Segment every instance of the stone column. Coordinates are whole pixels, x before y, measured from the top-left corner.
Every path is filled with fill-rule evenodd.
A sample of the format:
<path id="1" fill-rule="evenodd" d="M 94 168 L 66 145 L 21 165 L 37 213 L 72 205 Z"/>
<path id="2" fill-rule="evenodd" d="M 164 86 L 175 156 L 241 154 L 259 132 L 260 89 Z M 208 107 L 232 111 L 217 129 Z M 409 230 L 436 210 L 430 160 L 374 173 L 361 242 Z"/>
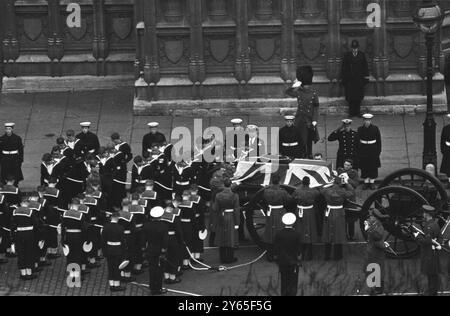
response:
<path id="1" fill-rule="evenodd" d="M 209 16 L 211 20 L 216 21 L 220 21 L 226 19 L 227 15 L 227 9 L 226 0 L 209 0 L 210 4 Z"/>
<path id="2" fill-rule="evenodd" d="M 318 1 L 316 0 L 303 0 L 302 9 L 301 11 L 302 15 L 303 16 L 307 18 L 315 18 L 319 16 L 320 15 L 320 11 L 318 7 Z"/>
<path id="3" fill-rule="evenodd" d="M 288 83 L 290 83 L 295 79 L 296 61 L 296 49 L 294 29 L 294 0 L 282 0 L 282 31 L 281 54 L 281 78 Z"/>
<path id="4" fill-rule="evenodd" d="M 236 34 L 236 50 L 235 73 L 235 77 L 238 82 L 239 86 L 238 95 L 239 98 L 245 98 L 248 94 L 247 89 L 247 85 L 250 80 L 252 76 L 252 71 L 250 58 L 248 32 L 248 0 L 236 0 L 236 21 L 237 25 Z"/>
<path id="5" fill-rule="evenodd" d="M 190 22 L 191 26 L 190 31 L 190 52 L 189 73 L 189 77 L 193 84 L 192 95 L 193 99 L 202 99 L 203 95 L 202 88 L 202 84 L 206 77 L 206 68 L 204 60 L 203 43 L 202 14 L 202 0 L 189 0 L 190 14 L 191 21 Z"/>
<path id="6" fill-rule="evenodd" d="M 360 18 L 364 15 L 365 11 L 365 9 L 363 5 L 363 0 L 346 0 L 350 2 L 350 6 L 348 9 L 348 13 L 351 18 L 356 19 Z"/>
<path id="7" fill-rule="evenodd" d="M 182 0 L 165 0 L 163 3 L 165 2 L 166 4 L 164 15 L 166 21 L 170 23 L 175 23 L 179 22 L 183 19 Z"/>
<path id="8" fill-rule="evenodd" d="M 160 81 L 160 75 L 159 58 L 158 47 L 157 28 L 156 30 L 157 23 L 156 4 L 156 0 L 143 0 L 144 16 L 144 21 L 145 25 L 143 50 L 144 54 L 144 80 L 149 86 L 147 95 L 149 101 L 158 99 L 157 83 Z"/>
<path id="9" fill-rule="evenodd" d="M 256 12 L 255 14 L 258 20 L 270 20 L 272 17 L 273 13 L 272 0 L 257 0 Z"/>

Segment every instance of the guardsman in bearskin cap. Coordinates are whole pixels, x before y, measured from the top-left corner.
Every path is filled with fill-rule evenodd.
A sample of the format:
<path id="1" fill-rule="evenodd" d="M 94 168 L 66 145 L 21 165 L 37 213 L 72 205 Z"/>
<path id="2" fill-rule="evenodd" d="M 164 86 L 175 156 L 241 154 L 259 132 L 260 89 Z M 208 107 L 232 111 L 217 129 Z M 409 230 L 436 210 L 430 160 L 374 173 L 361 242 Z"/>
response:
<path id="1" fill-rule="evenodd" d="M 312 143 L 319 140 L 317 129 L 317 125 L 319 112 L 319 98 L 317 92 L 313 89 L 311 87 L 313 80 L 313 70 L 311 66 L 302 66 L 297 69 L 297 79 L 292 87 L 287 90 L 286 94 L 297 99 L 298 103 L 295 125 L 299 131 L 300 135 L 302 138 L 302 142 L 305 146 L 304 151 L 307 155 L 307 158 L 312 159 Z"/>
<path id="2" fill-rule="evenodd" d="M 296 189 L 292 196 L 296 202 L 298 215 L 296 226 L 296 230 L 300 233 L 301 242 L 302 260 L 309 261 L 313 259 L 313 244 L 318 242 L 319 238 L 317 218 L 317 202 L 320 195 L 319 190 L 310 187 L 310 178 L 306 176 L 302 180 L 302 185 Z"/>
<path id="3" fill-rule="evenodd" d="M 124 254 L 125 243 L 126 243 L 125 239 L 124 228 L 119 223 L 119 213 L 113 211 L 110 222 L 105 225 L 102 231 L 102 248 L 107 261 L 108 271 L 108 276 L 110 291 L 113 292 L 124 291 L 125 287 L 121 285 L 120 265 L 121 265 Z"/>

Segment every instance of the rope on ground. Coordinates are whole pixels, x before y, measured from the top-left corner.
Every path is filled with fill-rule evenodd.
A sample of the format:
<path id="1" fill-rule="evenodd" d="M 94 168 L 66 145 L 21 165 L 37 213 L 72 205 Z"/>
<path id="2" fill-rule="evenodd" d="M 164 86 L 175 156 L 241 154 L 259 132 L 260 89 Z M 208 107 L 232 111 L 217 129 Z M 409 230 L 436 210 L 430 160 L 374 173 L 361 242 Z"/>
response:
<path id="1" fill-rule="evenodd" d="M 199 297 L 203 295 L 201 295 L 189 292 L 182 291 L 171 289 L 166 288 L 167 291 L 170 292 L 178 294 L 182 294 L 190 296 Z M 135 282 L 131 282 L 130 284 L 135 285 L 139 287 L 143 287 L 147 289 L 145 290 L 149 290 L 150 286 L 149 284 L 143 284 Z"/>
<path id="2" fill-rule="evenodd" d="M 186 245 L 186 250 L 187 250 L 192 260 L 197 263 L 205 267 L 203 268 L 194 267 L 189 261 L 189 265 L 193 270 L 200 271 L 205 271 L 212 270 L 220 272 L 240 268 L 251 265 L 262 259 L 267 252 L 267 250 L 266 250 L 256 258 L 253 260 L 249 262 L 229 267 L 221 265 L 222 266 L 217 267 L 213 267 L 206 264 L 196 259 L 190 250 Z"/>

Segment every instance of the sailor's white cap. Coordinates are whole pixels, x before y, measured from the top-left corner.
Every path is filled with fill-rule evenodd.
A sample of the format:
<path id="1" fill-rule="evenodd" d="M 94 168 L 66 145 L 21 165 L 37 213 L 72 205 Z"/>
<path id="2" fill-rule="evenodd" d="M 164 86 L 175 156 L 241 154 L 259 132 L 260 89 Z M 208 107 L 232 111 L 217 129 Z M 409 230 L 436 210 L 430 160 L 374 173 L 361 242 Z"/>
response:
<path id="1" fill-rule="evenodd" d="M 81 122 L 80 125 L 82 127 L 90 127 L 91 126 L 91 122 Z"/>
<path id="2" fill-rule="evenodd" d="M 369 120 L 373 118 L 374 116 L 374 115 L 367 113 L 368 114 L 364 114 L 363 117 L 365 119 Z"/>
<path id="3" fill-rule="evenodd" d="M 11 122 L 6 123 L 4 125 L 5 127 L 9 127 L 13 128 L 15 125 L 15 123 Z"/>
<path id="4" fill-rule="evenodd" d="M 243 120 L 239 118 L 234 118 L 236 119 L 233 119 L 232 118 L 231 123 L 236 125 L 244 123 L 243 122 Z"/>
<path id="5" fill-rule="evenodd" d="M 161 207 L 155 207 L 153 208 L 152 208 L 150 212 L 150 216 L 154 218 L 157 218 L 161 217 L 164 213 L 165 212 L 163 208 Z"/>
<path id="6" fill-rule="evenodd" d="M 258 130 L 258 126 L 251 124 L 252 125 L 248 125 L 247 128 L 249 131 L 253 131 Z"/>
<path id="7" fill-rule="evenodd" d="M 287 115 L 283 117 L 285 118 L 283 119 L 288 120 L 295 120 L 295 116 L 293 115 Z"/>
<path id="8" fill-rule="evenodd" d="M 350 119 L 344 119 L 341 121 L 345 124 L 347 124 L 347 125 L 352 123 L 353 121 Z"/>
<path id="9" fill-rule="evenodd" d="M 287 213 L 282 217 L 282 221 L 284 225 L 289 226 L 293 225 L 296 221 L 296 216 L 292 213 Z"/>
<path id="10" fill-rule="evenodd" d="M 147 124 L 149 126 L 147 127 L 154 128 L 159 126 L 159 123 L 157 122 L 151 122 Z"/>

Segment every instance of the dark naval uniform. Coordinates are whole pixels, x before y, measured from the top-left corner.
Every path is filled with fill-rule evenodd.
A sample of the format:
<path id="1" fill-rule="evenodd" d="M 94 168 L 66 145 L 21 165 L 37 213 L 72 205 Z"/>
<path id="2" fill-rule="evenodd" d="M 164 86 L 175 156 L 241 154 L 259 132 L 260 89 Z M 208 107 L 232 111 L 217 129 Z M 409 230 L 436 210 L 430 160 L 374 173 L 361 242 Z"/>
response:
<path id="1" fill-rule="evenodd" d="M 97 135 L 89 131 L 85 134 L 84 133 L 80 133 L 75 137 L 80 140 L 81 144 L 83 158 L 89 154 L 95 155 L 97 154 L 100 147 L 99 139 L 98 139 Z"/>
<path id="2" fill-rule="evenodd" d="M 102 246 L 103 252 L 107 260 L 108 270 L 108 278 L 110 281 L 121 282 L 121 277 L 119 267 L 122 261 L 124 254 L 125 245 L 125 241 L 124 228 L 117 223 L 109 223 L 104 226 L 102 233 Z"/>
<path id="3" fill-rule="evenodd" d="M 128 162 L 132 160 L 131 147 L 127 143 L 123 143 L 116 146 L 117 152 L 114 156 L 115 165 L 116 167 L 113 173 L 112 191 L 112 195 L 110 198 L 112 201 L 112 205 L 116 207 L 120 207 L 122 200 L 126 197 L 127 173 L 127 166 Z"/>
<path id="4" fill-rule="evenodd" d="M 289 126 L 285 126 L 280 129 L 279 134 L 279 151 L 280 155 L 292 158 L 300 159 L 305 157 L 305 152 L 302 150 L 305 148 L 305 144 L 302 143 L 302 139 L 298 130 L 295 126 L 287 127 Z"/>
<path id="5" fill-rule="evenodd" d="M 448 125 L 443 128 L 441 136 L 441 145 L 440 145 L 442 156 L 443 154 L 442 164 L 440 170 L 440 172 L 446 174 L 449 178 L 450 176 L 450 125 Z"/>
<path id="6" fill-rule="evenodd" d="M 432 242 L 433 238 L 434 239 L 441 243 L 440 236 L 440 228 L 437 220 L 433 219 L 422 224 L 422 230 L 426 236 L 420 235 L 417 237 L 421 246 L 421 273 L 427 276 L 428 280 L 428 291 L 427 295 L 434 296 L 438 295 L 439 285 L 439 275 L 441 271 L 439 252 L 435 247 Z"/>
<path id="7" fill-rule="evenodd" d="M 173 187 L 172 180 L 173 180 L 172 173 L 172 166 L 168 164 L 167 159 L 163 158 L 156 163 L 154 171 L 155 190 L 157 193 L 160 201 L 169 200 L 173 199 L 172 198 Z"/>
<path id="8" fill-rule="evenodd" d="M 296 296 L 297 292 L 299 265 L 298 258 L 300 251 L 301 238 L 298 232 L 291 228 L 284 228 L 282 231 L 278 232 L 275 238 L 274 248 L 281 277 L 281 296 Z"/>
<path id="9" fill-rule="evenodd" d="M 146 245 L 150 274 L 149 272 L 151 294 L 156 295 L 161 293 L 163 289 L 162 288 L 164 265 L 167 259 L 166 255 L 167 253 L 169 237 L 169 228 L 167 224 L 161 220 L 152 220 L 144 225 L 142 239 L 142 245 Z"/>
<path id="10" fill-rule="evenodd" d="M 155 145 L 159 147 L 165 145 L 166 143 L 166 138 L 163 133 L 157 132 L 154 134 L 150 133 L 146 134 L 143 138 L 142 145 L 142 156 L 146 158 L 150 156 L 151 155 L 152 147 Z"/>
<path id="11" fill-rule="evenodd" d="M 164 223 L 165 222 L 168 228 L 168 240 L 167 257 L 167 261 L 165 267 L 164 272 L 175 276 L 178 272 L 178 270 L 181 265 L 183 253 L 185 247 L 182 246 L 184 241 L 182 235 L 183 235 L 179 218 L 180 210 L 176 209 L 170 212 L 166 209 L 164 214 L 161 219 Z"/>
<path id="12" fill-rule="evenodd" d="M 132 177 L 131 192 L 134 193 L 139 188 L 145 188 L 146 182 L 151 179 L 153 179 L 153 174 L 152 165 L 150 164 L 145 164 L 141 166 L 140 167 L 135 164 L 133 164 L 132 171 Z"/>
<path id="13" fill-rule="evenodd" d="M 296 189 L 292 196 L 295 200 L 297 205 L 297 214 L 298 218 L 296 224 L 296 229 L 300 235 L 302 247 L 302 256 L 303 260 L 312 260 L 313 255 L 312 248 L 313 243 L 317 243 L 319 240 L 317 214 L 317 209 L 316 205 L 320 194 L 317 189 L 301 186 Z"/>
<path id="14" fill-rule="evenodd" d="M 0 150 L 1 176 L 1 180 L 4 185 L 8 176 L 14 176 L 16 185 L 20 181 L 24 180 L 23 175 L 21 168 L 24 158 L 23 144 L 21 137 L 13 133 L 11 136 L 4 135 L 0 137 Z"/>
<path id="15" fill-rule="evenodd" d="M 343 207 L 346 200 L 354 196 L 353 188 L 348 183 L 345 187 L 335 184 L 330 187 L 323 189 L 321 192 L 327 204 L 324 223 L 323 234 L 322 238 L 324 243 L 326 244 L 325 251 L 326 260 L 330 258 L 331 250 L 331 246 L 334 245 L 334 260 L 342 260 L 342 245 L 347 242 L 346 230 L 345 211 Z"/>
<path id="16" fill-rule="evenodd" d="M 18 266 L 20 270 L 27 269 L 33 269 L 36 261 L 37 249 L 35 236 L 38 223 L 37 217 L 34 213 L 33 210 L 27 207 L 19 207 L 12 213 L 12 221 L 11 230 L 16 249 L 18 256 Z"/>
<path id="17" fill-rule="evenodd" d="M 345 159 L 353 159 L 353 167 L 357 169 L 358 167 L 358 155 L 359 139 L 357 131 L 351 130 L 348 132 L 345 130 L 335 130 L 329 135 L 328 140 L 329 142 L 338 141 L 339 143 L 339 148 L 337 153 L 336 168 L 343 168 Z"/>
<path id="18" fill-rule="evenodd" d="M 216 195 L 214 199 L 214 209 L 216 213 L 216 225 L 215 229 L 216 235 L 216 240 L 217 244 L 220 249 L 220 258 L 222 263 L 231 263 L 235 261 L 234 254 L 234 248 L 238 243 L 238 236 L 236 226 L 240 226 L 240 215 L 239 196 L 231 191 L 231 188 L 224 188 L 221 192 Z"/>
<path id="19" fill-rule="evenodd" d="M 69 245 L 69 253 L 67 257 L 67 264 L 73 263 L 77 264 L 81 267 L 86 261 L 86 256 L 83 250 L 83 244 L 86 240 L 86 228 L 85 215 L 81 212 L 74 210 L 69 210 L 64 213 L 62 220 L 62 243 Z"/>
<path id="20" fill-rule="evenodd" d="M 300 136 L 305 147 L 303 151 L 306 152 L 308 158 L 312 158 L 312 145 L 313 141 L 317 141 L 317 129 L 312 124 L 313 121 L 317 122 L 319 113 L 319 100 L 317 92 L 313 89 L 305 87 L 295 88 L 291 87 L 286 92 L 286 94 L 297 99 L 298 105 L 296 116 L 295 126 L 299 130 Z"/>
<path id="21" fill-rule="evenodd" d="M 371 124 L 369 127 L 362 126 L 358 128 L 359 142 L 358 155 L 359 169 L 361 169 L 361 178 L 366 179 L 376 179 L 378 176 L 378 170 L 381 166 L 380 158 L 382 147 L 381 139 L 381 135 L 379 130 L 377 126 Z"/>

